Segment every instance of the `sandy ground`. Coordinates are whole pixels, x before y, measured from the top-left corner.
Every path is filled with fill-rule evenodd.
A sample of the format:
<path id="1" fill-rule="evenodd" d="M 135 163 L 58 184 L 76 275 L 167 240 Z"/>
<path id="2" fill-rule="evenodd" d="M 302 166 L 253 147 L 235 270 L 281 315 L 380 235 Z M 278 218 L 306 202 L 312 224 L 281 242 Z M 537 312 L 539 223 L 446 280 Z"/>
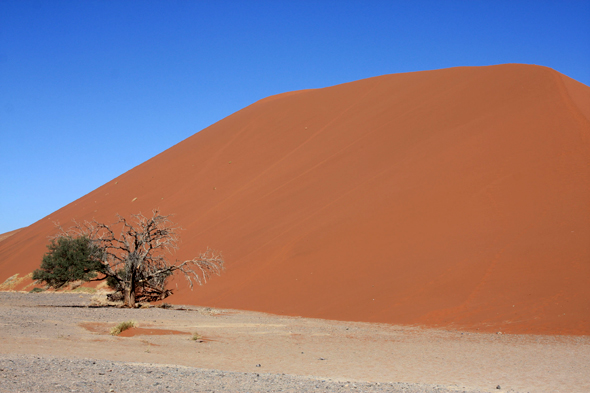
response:
<path id="1" fill-rule="evenodd" d="M 447 390 L 496 391 L 506 391 L 529 392 L 590 392 L 590 341 L 590 337 L 538 336 L 470 333 L 378 324 L 344 322 L 279 316 L 251 312 L 202 308 L 192 306 L 181 309 L 128 309 L 87 307 L 91 296 L 75 294 L 31 294 L 3 292 L 0 297 L 0 357 L 27 355 L 65 359 L 89 359 L 195 367 L 201 369 L 314 377 L 343 385 L 361 382 L 418 384 L 409 386 L 429 386 L 432 392 L 441 387 Z M 141 328 L 156 334 L 160 329 L 175 330 L 177 334 L 115 337 L 107 333 L 116 323 L 135 319 Z M 195 331 L 204 337 L 203 343 L 191 339 Z M 0 391 L 5 380 L 0 378 Z"/>

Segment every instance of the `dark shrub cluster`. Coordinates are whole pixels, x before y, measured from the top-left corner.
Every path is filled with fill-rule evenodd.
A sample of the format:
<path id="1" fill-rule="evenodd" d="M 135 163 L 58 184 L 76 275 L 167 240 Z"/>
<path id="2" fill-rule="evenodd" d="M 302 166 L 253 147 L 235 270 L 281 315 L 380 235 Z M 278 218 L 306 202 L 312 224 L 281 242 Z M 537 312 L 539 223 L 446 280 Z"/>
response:
<path id="1" fill-rule="evenodd" d="M 44 256 L 40 268 L 34 271 L 32 278 L 38 281 L 43 281 L 55 288 L 59 288 L 70 282 L 79 280 L 88 281 L 96 277 L 98 273 L 104 272 L 104 266 L 102 259 L 103 250 L 95 245 L 89 238 L 82 236 L 77 238 L 67 237 L 61 237 L 52 240 L 48 246 L 49 251 Z"/>

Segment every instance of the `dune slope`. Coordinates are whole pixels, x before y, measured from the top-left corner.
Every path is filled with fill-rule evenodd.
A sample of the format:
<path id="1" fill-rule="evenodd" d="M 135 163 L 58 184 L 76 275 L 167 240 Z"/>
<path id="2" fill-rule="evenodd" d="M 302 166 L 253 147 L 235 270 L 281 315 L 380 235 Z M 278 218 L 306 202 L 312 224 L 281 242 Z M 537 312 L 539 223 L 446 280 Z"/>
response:
<path id="1" fill-rule="evenodd" d="M 55 221 L 85 220 L 114 221 L 114 214 L 147 213 L 154 207 L 176 215 L 175 220 L 184 228 L 179 258 L 189 257 L 209 246 L 223 251 L 228 263 L 224 275 L 191 292 L 180 279 L 172 302 L 333 319 L 449 327 L 485 331 L 550 334 L 590 334 L 590 88 L 544 66 L 514 65 L 467 67 L 382 76 L 321 89 L 288 93 L 263 99 L 196 134 L 47 217 L 0 242 L 0 282 L 16 273 L 25 274 L 37 268 Z"/>

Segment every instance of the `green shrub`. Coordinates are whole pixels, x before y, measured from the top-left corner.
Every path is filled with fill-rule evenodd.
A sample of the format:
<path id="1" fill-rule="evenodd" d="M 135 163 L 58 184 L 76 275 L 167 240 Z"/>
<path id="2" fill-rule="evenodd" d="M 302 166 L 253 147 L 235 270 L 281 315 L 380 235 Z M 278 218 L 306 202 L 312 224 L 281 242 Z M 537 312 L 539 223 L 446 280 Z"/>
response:
<path id="1" fill-rule="evenodd" d="M 103 250 L 93 244 L 89 238 L 83 236 L 77 238 L 65 237 L 61 237 L 52 240 L 48 246 L 49 250 L 43 257 L 40 269 L 34 270 L 32 278 L 38 282 L 46 282 L 50 287 L 59 288 L 70 282 L 80 280 L 87 281 L 96 277 L 97 273 L 104 273 L 104 266 L 101 258 L 103 254 Z"/>
<path id="2" fill-rule="evenodd" d="M 122 292 L 123 291 L 123 287 L 120 283 L 126 281 L 127 277 L 127 276 L 124 269 L 120 269 L 115 272 L 121 281 L 117 280 L 117 278 L 110 276 L 107 277 L 106 282 L 109 287 L 114 290 Z"/>
<path id="3" fill-rule="evenodd" d="M 35 287 L 34 289 L 33 287 L 33 289 L 28 292 L 30 293 L 38 293 L 46 291 L 42 288 Z"/>

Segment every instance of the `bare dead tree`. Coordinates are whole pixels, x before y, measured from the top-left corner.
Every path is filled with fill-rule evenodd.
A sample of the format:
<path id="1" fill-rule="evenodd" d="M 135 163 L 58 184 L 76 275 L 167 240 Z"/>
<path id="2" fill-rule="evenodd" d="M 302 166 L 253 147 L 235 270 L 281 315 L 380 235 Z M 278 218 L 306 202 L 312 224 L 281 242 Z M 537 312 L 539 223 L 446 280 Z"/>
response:
<path id="1" fill-rule="evenodd" d="M 150 219 L 141 213 L 131 216 L 130 220 L 118 215 L 118 221 L 109 225 L 95 221 L 75 222 L 73 226 L 67 230 L 58 225 L 60 232 L 55 237 L 67 237 L 72 238 L 84 236 L 90 239 L 101 251 L 100 259 L 104 268 L 101 273 L 105 276 L 98 279 L 107 279 L 109 283 L 124 300 L 125 306 L 134 307 L 137 301 L 151 301 L 164 299 L 173 292 L 166 288 L 167 279 L 177 272 L 185 276 L 192 290 L 194 284 L 202 285 L 213 275 L 219 275 L 224 268 L 224 261 L 221 253 L 208 249 L 192 259 L 183 261 L 170 261 L 168 257 L 178 250 L 179 230 L 170 220 L 168 215 L 161 215 L 158 210 L 154 210 Z"/>

